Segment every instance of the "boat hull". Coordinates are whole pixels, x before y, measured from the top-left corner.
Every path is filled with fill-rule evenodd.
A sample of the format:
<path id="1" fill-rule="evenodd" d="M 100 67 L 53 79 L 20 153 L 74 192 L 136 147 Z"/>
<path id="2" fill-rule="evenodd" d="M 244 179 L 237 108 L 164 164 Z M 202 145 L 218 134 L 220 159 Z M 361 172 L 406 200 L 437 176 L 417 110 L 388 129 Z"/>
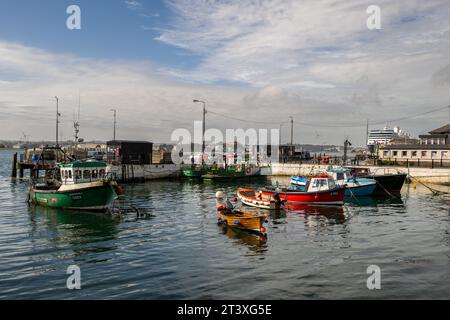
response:
<path id="1" fill-rule="evenodd" d="M 345 191 L 345 196 L 347 197 L 354 196 L 358 197 L 359 196 L 369 196 L 373 194 L 377 186 L 376 184 L 372 184 L 368 185 L 363 185 L 357 186 L 347 187 Z"/>
<path id="2" fill-rule="evenodd" d="M 200 178 L 207 173 L 207 169 L 205 168 L 199 167 L 201 168 L 195 167 L 193 168 L 191 167 L 187 168 L 183 168 L 181 172 L 183 178 Z"/>
<path id="3" fill-rule="evenodd" d="M 282 191 L 278 192 L 266 190 L 261 191 L 264 197 L 270 197 L 277 193 L 278 193 L 281 199 L 290 202 L 306 203 L 317 204 L 334 204 L 338 205 L 343 204 L 344 197 L 345 193 L 345 188 L 335 188 L 337 189 L 312 192 Z"/>
<path id="4" fill-rule="evenodd" d="M 96 186 L 78 189 L 69 190 L 65 191 L 32 189 L 30 190 L 29 199 L 31 203 L 46 207 L 78 210 L 99 211 L 106 211 L 117 196 L 114 187 L 109 183 L 103 183 L 103 184 Z"/>
<path id="5" fill-rule="evenodd" d="M 399 193 L 402 188 L 406 179 L 407 175 L 408 174 L 389 174 L 387 175 L 383 175 L 365 176 L 365 178 L 368 178 L 375 179 L 377 183 L 377 185 L 374 191 L 374 193 L 380 194 L 384 193 L 385 195 L 386 191 Z"/>
<path id="6" fill-rule="evenodd" d="M 244 189 L 240 188 L 237 192 L 238 197 L 244 205 L 255 207 L 263 209 L 274 210 L 278 210 L 283 208 L 283 202 L 277 202 L 271 198 L 257 197 L 255 190 L 251 189 Z"/>
<path id="7" fill-rule="evenodd" d="M 222 211 L 217 212 L 218 222 L 232 228 L 240 229 L 254 232 L 263 234 L 267 233 L 263 225 L 266 220 L 266 216 L 248 213 L 234 214 L 236 213 L 229 213 Z"/>
<path id="8" fill-rule="evenodd" d="M 260 171 L 258 167 L 245 167 L 245 166 L 238 169 L 234 167 L 222 168 L 215 168 L 211 169 L 208 173 L 203 175 L 202 178 L 208 180 L 235 180 L 249 178 L 253 177 L 260 176 Z"/>

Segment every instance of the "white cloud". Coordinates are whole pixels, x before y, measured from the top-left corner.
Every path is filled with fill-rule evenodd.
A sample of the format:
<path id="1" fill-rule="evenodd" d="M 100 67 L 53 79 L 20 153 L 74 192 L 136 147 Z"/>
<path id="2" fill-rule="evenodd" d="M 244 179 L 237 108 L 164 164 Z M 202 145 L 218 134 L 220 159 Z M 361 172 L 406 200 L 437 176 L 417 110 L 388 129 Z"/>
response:
<path id="1" fill-rule="evenodd" d="M 200 119 L 201 113 L 191 101 L 195 98 L 204 99 L 211 110 L 250 120 L 261 121 L 288 121 L 288 116 L 293 115 L 298 123 L 295 130 L 297 142 L 340 143 L 349 135 L 353 143 L 364 143 L 366 118 L 377 121 L 402 117 L 450 104 L 450 22 L 450 4 L 445 0 L 421 1 L 417 0 L 377 1 L 382 11 L 382 30 L 371 31 L 366 28 L 366 8 L 374 1 L 298 1 L 294 0 L 250 1 L 181 0 L 166 2 L 175 15 L 156 39 L 169 45 L 183 48 L 202 58 L 200 65 L 188 70 L 180 70 L 143 61 L 138 62 L 89 59 L 71 55 L 57 55 L 47 51 L 0 41 L 0 136 L 15 138 L 22 133 L 16 122 L 21 121 L 36 136 L 53 138 L 54 95 L 60 96 L 64 119 L 64 136 L 70 137 L 72 130 L 70 121 L 78 100 L 78 88 L 82 93 L 82 129 L 85 137 L 106 139 L 111 128 L 111 116 L 109 109 L 113 106 L 119 108 L 119 133 L 123 138 L 168 141 L 172 128 L 192 125 L 192 120 Z M 399 123 L 415 135 L 443 124 L 448 118 L 446 111 Z M 220 127 L 247 127 L 251 124 L 225 120 L 210 113 L 207 126 Z M 333 125 L 348 125 L 348 128 L 332 128 Z M 316 141 L 316 132 L 320 133 L 320 141 Z"/>
<path id="2" fill-rule="evenodd" d="M 128 9 L 135 11 L 141 10 L 143 8 L 143 4 L 140 2 L 132 0 L 128 1 L 124 1 L 124 3 Z"/>
<path id="3" fill-rule="evenodd" d="M 378 120 L 420 112 L 426 107 L 433 108 L 448 105 L 450 98 L 449 82 L 450 46 L 450 3 L 445 0 L 422 1 L 416 0 L 379 0 L 376 4 L 381 7 L 382 29 L 373 31 L 366 29 L 366 9 L 373 1 L 350 0 L 346 1 L 286 0 L 245 1 L 168 0 L 167 4 L 176 16 L 168 27 L 155 39 L 191 51 L 202 58 L 200 65 L 189 72 L 170 71 L 172 75 L 180 75 L 183 79 L 205 83 L 213 83 L 217 81 L 234 81 L 244 83 L 251 87 L 262 88 L 270 86 L 284 88 L 289 96 L 298 96 L 314 105 L 338 105 L 339 110 L 345 111 L 348 117 L 363 122 L 365 118 Z M 409 122 L 409 129 L 415 133 L 430 129 L 420 126 L 425 122 Z M 333 120 L 333 110 L 327 110 L 323 116 Z M 316 113 L 310 109 L 310 114 Z"/>

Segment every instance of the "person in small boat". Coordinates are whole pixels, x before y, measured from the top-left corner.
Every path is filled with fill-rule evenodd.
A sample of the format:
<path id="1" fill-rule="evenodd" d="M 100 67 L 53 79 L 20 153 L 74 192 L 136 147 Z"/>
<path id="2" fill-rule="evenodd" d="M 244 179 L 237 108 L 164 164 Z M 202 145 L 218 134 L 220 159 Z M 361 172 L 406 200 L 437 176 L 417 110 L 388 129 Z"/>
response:
<path id="1" fill-rule="evenodd" d="M 228 211 L 232 211 L 234 210 L 234 206 L 228 198 L 225 201 L 225 210 Z"/>

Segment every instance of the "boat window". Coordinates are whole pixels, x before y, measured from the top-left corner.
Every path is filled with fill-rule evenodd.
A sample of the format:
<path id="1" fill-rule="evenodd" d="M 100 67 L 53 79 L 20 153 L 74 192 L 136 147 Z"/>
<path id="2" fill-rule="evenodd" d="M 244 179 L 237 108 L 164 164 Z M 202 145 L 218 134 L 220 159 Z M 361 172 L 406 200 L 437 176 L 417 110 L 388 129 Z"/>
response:
<path id="1" fill-rule="evenodd" d="M 325 179 L 316 179 L 313 186 L 316 187 L 320 188 L 320 187 L 328 185 L 327 184 L 327 180 Z"/>
<path id="2" fill-rule="evenodd" d="M 343 180 L 344 178 L 344 173 L 342 172 L 337 172 L 336 177 L 337 179 L 335 180 Z"/>
<path id="3" fill-rule="evenodd" d="M 82 175 L 81 177 L 81 170 L 75 170 L 75 178 L 77 179 L 81 179 Z"/>
<path id="4" fill-rule="evenodd" d="M 328 186 L 330 189 L 334 189 L 335 187 L 335 183 L 332 179 L 328 179 Z"/>
<path id="5" fill-rule="evenodd" d="M 105 175 L 105 170 L 104 169 L 100 169 L 99 172 L 99 178 L 103 178 Z"/>
<path id="6" fill-rule="evenodd" d="M 91 171 L 89 170 L 84 170 L 83 173 L 83 179 L 90 179 L 91 177 Z"/>
<path id="7" fill-rule="evenodd" d="M 72 179 L 72 170 L 68 170 L 68 175 L 69 179 Z"/>
<path id="8" fill-rule="evenodd" d="M 93 179 L 97 179 L 98 177 L 98 171 L 99 170 L 96 169 L 92 170 L 92 177 Z"/>
<path id="9" fill-rule="evenodd" d="M 64 179 L 68 179 L 68 171 L 67 170 L 63 170 L 63 177 Z"/>

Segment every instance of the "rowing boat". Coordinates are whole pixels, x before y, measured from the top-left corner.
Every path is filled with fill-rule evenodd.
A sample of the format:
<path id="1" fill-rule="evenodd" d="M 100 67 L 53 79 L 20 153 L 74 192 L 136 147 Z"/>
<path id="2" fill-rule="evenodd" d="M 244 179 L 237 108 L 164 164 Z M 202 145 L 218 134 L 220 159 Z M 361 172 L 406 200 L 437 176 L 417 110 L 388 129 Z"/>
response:
<path id="1" fill-rule="evenodd" d="M 264 209 L 277 210 L 283 208 L 284 203 L 277 194 L 269 197 L 264 197 L 253 189 L 239 188 L 236 194 L 243 204 L 250 206 Z"/>
<path id="2" fill-rule="evenodd" d="M 266 234 L 267 230 L 264 225 L 266 221 L 266 215 L 244 212 L 237 210 L 228 211 L 226 210 L 221 210 L 217 212 L 218 222 L 232 228 L 242 229 L 244 230 L 251 231 L 263 234 Z"/>

